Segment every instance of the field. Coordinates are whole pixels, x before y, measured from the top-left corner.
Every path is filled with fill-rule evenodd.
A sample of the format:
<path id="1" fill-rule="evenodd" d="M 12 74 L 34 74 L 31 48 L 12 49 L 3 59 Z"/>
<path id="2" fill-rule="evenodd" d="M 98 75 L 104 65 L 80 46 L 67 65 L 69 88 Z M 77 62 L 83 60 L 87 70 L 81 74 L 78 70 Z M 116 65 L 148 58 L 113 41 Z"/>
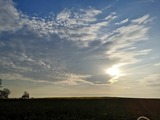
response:
<path id="1" fill-rule="evenodd" d="M 151 120 L 160 120 L 160 99 L 141 99 L 119 98 L 49 98 L 47 99 L 31 99 L 27 100 L 19 99 L 12 99 L 0 100 L 0 120 L 136 120 L 139 116 L 143 116 L 142 115 L 147 117 Z"/>

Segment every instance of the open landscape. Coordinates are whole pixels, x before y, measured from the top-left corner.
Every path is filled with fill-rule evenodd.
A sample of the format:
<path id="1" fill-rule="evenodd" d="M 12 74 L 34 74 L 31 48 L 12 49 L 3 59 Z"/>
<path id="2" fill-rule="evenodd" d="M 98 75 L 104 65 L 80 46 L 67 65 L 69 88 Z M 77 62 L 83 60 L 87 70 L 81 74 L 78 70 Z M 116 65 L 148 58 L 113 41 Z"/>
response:
<path id="1" fill-rule="evenodd" d="M 103 97 L 101 98 L 56 98 L 34 99 L 1 99 L 0 102 L 0 120 L 136 120 L 140 116 L 145 116 L 149 118 L 151 119 L 149 120 L 160 120 L 160 99 L 144 99 L 122 98 L 111 98 Z"/>
<path id="2" fill-rule="evenodd" d="M 160 0 L 0 0 L 0 120 L 160 120 L 160 12 Z"/>

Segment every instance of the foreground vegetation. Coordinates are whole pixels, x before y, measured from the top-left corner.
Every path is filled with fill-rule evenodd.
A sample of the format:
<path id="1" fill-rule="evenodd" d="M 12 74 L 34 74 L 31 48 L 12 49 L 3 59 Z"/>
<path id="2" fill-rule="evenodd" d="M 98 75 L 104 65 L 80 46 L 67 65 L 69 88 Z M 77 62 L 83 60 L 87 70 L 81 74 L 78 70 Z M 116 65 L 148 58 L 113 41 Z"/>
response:
<path id="1" fill-rule="evenodd" d="M 0 102 L 0 120 L 135 120 L 140 116 L 146 116 L 150 118 L 152 120 L 160 120 L 160 99 L 139 99 L 119 98 L 55 98 L 51 99 L 31 99 L 27 100 L 19 99 L 5 99 L 7 100 L 1 99 Z"/>

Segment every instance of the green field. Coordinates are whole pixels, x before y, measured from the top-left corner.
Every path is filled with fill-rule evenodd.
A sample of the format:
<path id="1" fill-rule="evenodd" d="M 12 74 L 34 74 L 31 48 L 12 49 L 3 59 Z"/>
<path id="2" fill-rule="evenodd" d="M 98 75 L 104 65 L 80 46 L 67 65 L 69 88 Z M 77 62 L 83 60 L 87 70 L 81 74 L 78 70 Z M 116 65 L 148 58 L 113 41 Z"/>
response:
<path id="1" fill-rule="evenodd" d="M 119 98 L 52 98 L 48 99 L 31 99 L 27 100 L 17 99 L 12 99 L 0 100 L 0 120 L 135 120 L 140 116 L 146 116 L 150 118 L 152 120 L 160 120 L 160 99 L 139 99 Z"/>

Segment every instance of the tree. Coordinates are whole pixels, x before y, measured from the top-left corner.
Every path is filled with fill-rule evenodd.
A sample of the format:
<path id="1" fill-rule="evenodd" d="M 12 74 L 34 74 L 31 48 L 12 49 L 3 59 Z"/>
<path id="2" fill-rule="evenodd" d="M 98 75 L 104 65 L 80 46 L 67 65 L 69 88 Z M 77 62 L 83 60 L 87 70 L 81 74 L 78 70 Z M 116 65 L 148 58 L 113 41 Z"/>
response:
<path id="1" fill-rule="evenodd" d="M 25 91 L 21 98 L 24 99 L 29 99 L 29 93 Z"/>
<path id="2" fill-rule="evenodd" d="M 6 88 L 2 89 L 4 90 L 0 90 L 0 98 L 4 99 L 8 98 L 9 94 L 10 94 L 10 90 Z"/>

